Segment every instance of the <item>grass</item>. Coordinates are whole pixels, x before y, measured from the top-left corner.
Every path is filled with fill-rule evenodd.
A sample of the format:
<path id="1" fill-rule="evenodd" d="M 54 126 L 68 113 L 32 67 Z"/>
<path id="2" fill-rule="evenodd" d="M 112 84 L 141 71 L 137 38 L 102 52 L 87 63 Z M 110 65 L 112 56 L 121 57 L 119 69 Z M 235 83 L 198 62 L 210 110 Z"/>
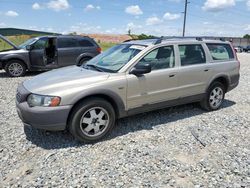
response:
<path id="1" fill-rule="evenodd" d="M 12 42 L 17 45 L 19 45 L 26 41 L 27 40 L 31 38 L 36 37 L 35 35 L 19 35 L 17 36 L 8 36 L 7 38 Z M 102 51 L 104 51 L 111 47 L 115 45 L 115 43 L 105 42 L 100 42 L 102 43 L 98 43 L 102 49 Z M 0 39 L 0 51 L 9 49 L 13 48 L 10 45 Z"/>

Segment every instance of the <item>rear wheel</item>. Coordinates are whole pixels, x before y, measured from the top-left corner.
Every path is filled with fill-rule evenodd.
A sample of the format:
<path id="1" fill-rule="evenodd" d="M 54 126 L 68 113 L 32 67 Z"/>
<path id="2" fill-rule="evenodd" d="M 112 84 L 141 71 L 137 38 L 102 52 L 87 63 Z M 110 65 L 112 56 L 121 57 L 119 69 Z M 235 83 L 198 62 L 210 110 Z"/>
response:
<path id="1" fill-rule="evenodd" d="M 17 77 L 24 76 L 26 72 L 26 66 L 22 61 L 18 60 L 11 60 L 8 62 L 7 63 L 5 67 L 5 70 L 9 76 L 13 77 Z"/>
<path id="2" fill-rule="evenodd" d="M 94 142 L 99 140 L 106 136 L 112 129 L 115 123 L 115 113 L 113 108 L 111 104 L 108 102 L 100 98 L 92 98 L 82 102 L 76 106 L 72 113 L 69 124 L 69 129 L 72 135 L 78 140 L 84 142 Z"/>
<path id="3" fill-rule="evenodd" d="M 85 57 L 81 59 L 78 65 L 81 66 L 87 63 L 91 58 L 92 57 Z"/>
<path id="4" fill-rule="evenodd" d="M 200 102 L 202 108 L 208 111 L 211 111 L 216 110 L 220 108 L 223 102 L 225 94 L 225 87 L 222 83 L 218 82 L 213 82 L 215 83 L 212 83 L 207 92 L 206 96 L 201 103 Z"/>

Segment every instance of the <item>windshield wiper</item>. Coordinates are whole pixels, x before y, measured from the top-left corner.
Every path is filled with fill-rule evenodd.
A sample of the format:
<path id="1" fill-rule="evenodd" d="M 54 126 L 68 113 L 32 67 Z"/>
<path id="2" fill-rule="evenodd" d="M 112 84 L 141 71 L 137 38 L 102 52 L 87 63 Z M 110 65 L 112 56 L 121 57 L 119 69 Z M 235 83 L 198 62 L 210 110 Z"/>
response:
<path id="1" fill-rule="evenodd" d="M 93 64 L 86 64 L 85 63 L 84 68 L 90 67 L 93 68 L 98 71 L 100 72 L 104 72 L 104 70 L 97 66 Z"/>

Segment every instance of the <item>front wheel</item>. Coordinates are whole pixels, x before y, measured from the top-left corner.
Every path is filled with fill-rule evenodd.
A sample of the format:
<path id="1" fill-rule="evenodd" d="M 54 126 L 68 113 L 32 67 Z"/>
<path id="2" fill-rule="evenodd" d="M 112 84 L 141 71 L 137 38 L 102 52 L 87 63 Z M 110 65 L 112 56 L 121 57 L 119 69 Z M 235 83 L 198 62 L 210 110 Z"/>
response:
<path id="1" fill-rule="evenodd" d="M 26 72 L 26 66 L 22 61 L 18 60 L 11 60 L 8 62 L 7 63 L 5 67 L 5 70 L 9 76 L 13 77 L 17 77 L 24 76 Z"/>
<path id="2" fill-rule="evenodd" d="M 111 104 L 105 100 L 104 100 L 100 98 L 90 98 L 92 99 L 85 100 L 76 106 L 71 115 L 71 116 L 69 124 L 69 129 L 71 133 L 76 139 L 80 141 L 89 143 L 90 142 L 95 142 L 101 139 L 107 135 L 112 129 L 115 123 L 115 113 L 113 108 Z"/>
<path id="3" fill-rule="evenodd" d="M 208 90 L 206 94 L 206 96 L 200 103 L 202 108 L 208 111 L 211 111 L 216 110 L 220 108 L 224 100 L 225 92 L 225 88 L 223 84 L 219 82 L 216 82 L 212 83 Z"/>

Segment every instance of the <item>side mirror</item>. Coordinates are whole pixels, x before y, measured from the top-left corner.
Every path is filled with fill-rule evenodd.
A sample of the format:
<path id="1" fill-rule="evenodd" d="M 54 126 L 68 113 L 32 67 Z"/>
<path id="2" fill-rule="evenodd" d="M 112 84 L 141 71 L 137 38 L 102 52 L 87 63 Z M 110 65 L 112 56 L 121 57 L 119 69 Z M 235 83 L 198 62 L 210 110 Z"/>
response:
<path id="1" fill-rule="evenodd" d="M 32 51 L 32 46 L 31 45 L 27 45 L 26 48 L 26 50 L 30 51 L 31 49 Z"/>
<path id="2" fill-rule="evenodd" d="M 151 66 L 150 64 L 147 64 L 143 65 L 137 65 L 131 69 L 130 74 L 133 74 L 137 76 L 140 76 L 144 74 L 152 72 L 151 71 Z"/>

